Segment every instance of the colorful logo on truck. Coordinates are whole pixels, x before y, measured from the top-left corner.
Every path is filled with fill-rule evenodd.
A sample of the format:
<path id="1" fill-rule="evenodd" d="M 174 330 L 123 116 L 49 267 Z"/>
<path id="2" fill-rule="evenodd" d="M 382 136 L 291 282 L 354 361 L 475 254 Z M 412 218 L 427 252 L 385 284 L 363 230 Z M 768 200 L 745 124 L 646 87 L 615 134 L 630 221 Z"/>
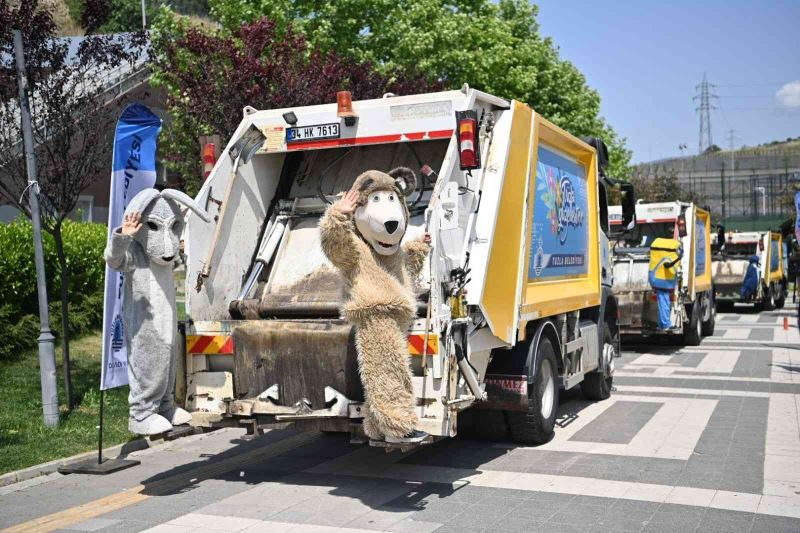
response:
<path id="1" fill-rule="evenodd" d="M 540 147 L 538 154 L 534 208 L 528 278 L 534 280 L 581 276 L 588 272 L 587 252 L 588 228 L 586 221 L 588 210 L 588 200 L 585 170 L 581 165 L 553 151 Z"/>
<path id="2" fill-rule="evenodd" d="M 576 228 L 584 225 L 584 212 L 576 202 L 575 189 L 568 175 L 560 176 L 558 168 L 543 165 L 545 180 L 538 185 L 537 189 L 542 195 L 542 200 L 548 208 L 547 218 L 550 222 L 550 231 L 557 236 L 562 244 L 567 240 L 569 228 Z"/>

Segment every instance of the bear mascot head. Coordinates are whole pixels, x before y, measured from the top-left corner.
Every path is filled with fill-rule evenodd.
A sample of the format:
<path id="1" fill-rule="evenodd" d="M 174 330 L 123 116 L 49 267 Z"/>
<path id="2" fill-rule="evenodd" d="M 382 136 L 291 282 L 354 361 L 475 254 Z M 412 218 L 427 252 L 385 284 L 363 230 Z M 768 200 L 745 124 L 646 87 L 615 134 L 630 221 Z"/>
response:
<path id="1" fill-rule="evenodd" d="M 400 244 L 405 234 L 410 216 L 405 199 L 415 191 L 415 175 L 411 169 L 400 167 L 386 173 L 374 170 L 363 173 L 355 181 L 352 189 L 358 191 L 359 195 L 358 207 L 354 214 L 355 226 L 362 238 L 380 255 L 394 255 L 400 248 Z"/>

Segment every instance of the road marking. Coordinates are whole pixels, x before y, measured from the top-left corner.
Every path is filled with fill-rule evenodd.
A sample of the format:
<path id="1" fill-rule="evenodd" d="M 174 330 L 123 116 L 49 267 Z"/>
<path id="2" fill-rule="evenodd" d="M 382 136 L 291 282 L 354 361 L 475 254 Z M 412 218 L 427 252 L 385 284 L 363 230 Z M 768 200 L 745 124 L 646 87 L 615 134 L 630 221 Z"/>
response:
<path id="1" fill-rule="evenodd" d="M 673 503 L 701 507 L 711 507 L 726 510 L 745 511 L 789 517 L 800 518 L 800 506 L 795 499 L 774 496 L 678 486 L 651 484 L 572 476 L 495 471 L 481 468 L 480 470 L 397 463 L 402 457 L 388 459 L 374 454 L 365 454 L 360 450 L 341 458 L 318 465 L 305 471 L 316 474 L 343 475 L 385 479 L 450 484 L 454 490 L 466 485 L 519 490 L 614 498 L 661 503 Z"/>
<path id="2" fill-rule="evenodd" d="M 614 385 L 617 391 L 629 393 L 650 393 L 654 392 L 663 393 L 671 393 L 685 395 L 702 396 L 717 397 L 721 396 L 738 397 L 770 398 L 770 393 L 766 392 L 742 391 L 714 389 L 695 389 L 679 387 L 667 387 L 654 384 L 646 386 L 620 385 Z M 637 377 L 643 377 L 638 374 Z"/>
<path id="3" fill-rule="evenodd" d="M 774 380 L 771 378 L 760 378 L 737 376 L 726 376 L 710 375 L 698 373 L 689 374 L 687 370 L 681 369 L 682 374 L 672 375 L 670 376 L 675 379 L 725 381 L 748 382 L 774 383 L 779 384 L 785 383 L 784 381 Z M 648 374 L 640 372 L 625 372 L 624 369 L 613 372 L 615 377 L 657 378 L 667 377 L 669 375 L 663 374 Z"/>
<path id="4" fill-rule="evenodd" d="M 127 490 L 58 512 L 37 518 L 2 530 L 5 533 L 48 533 L 57 529 L 65 529 L 69 526 L 143 501 L 154 495 L 166 494 L 181 488 L 244 466 L 281 454 L 320 438 L 317 432 L 306 432 L 284 438 L 271 445 L 244 453 L 238 456 L 205 466 L 198 467 L 190 472 L 168 477 L 145 486 L 140 484 Z"/>
<path id="5" fill-rule="evenodd" d="M 557 428 L 554 438 L 548 443 L 535 448 L 539 450 L 544 450 L 603 454 L 688 460 L 696 445 L 717 404 L 717 399 L 698 399 L 640 396 L 626 396 L 617 398 L 613 397 L 603 402 L 586 402 L 577 406 L 578 414 L 563 427 Z M 626 444 L 571 441 L 571 437 L 620 400 L 657 403 L 662 405 L 651 419 L 647 422 L 630 442 Z M 526 449 L 523 445 L 516 449 Z"/>
<path id="6" fill-rule="evenodd" d="M 768 421 L 766 434 L 764 472 L 764 494 L 782 497 L 796 497 L 800 490 L 800 463 L 797 459 L 798 448 L 800 444 L 800 411 L 798 404 L 799 396 L 790 394 L 772 394 L 769 401 Z"/>

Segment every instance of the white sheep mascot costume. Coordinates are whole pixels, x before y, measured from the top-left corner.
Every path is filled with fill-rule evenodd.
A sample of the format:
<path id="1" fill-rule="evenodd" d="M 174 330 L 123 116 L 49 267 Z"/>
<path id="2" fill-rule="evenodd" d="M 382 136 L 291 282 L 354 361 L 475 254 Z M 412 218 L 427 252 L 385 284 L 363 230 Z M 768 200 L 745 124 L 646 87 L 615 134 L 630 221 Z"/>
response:
<path id="1" fill-rule="evenodd" d="M 344 318 L 355 326 L 355 337 L 359 369 L 365 394 L 364 431 L 372 439 L 400 443 L 419 442 L 428 435 L 415 429 L 417 422 L 407 343 L 407 329 L 416 314 L 416 301 L 413 290 L 413 282 L 419 275 L 430 248 L 428 235 L 401 245 L 410 215 L 404 199 L 414 190 L 415 175 L 411 170 L 402 167 L 386 173 L 374 170 L 366 172 L 357 177 L 351 189 L 344 197 L 328 208 L 319 225 L 322 249 L 330 261 L 344 276 L 348 290 L 348 299 L 341 311 Z"/>
<path id="2" fill-rule="evenodd" d="M 129 430 L 135 434 L 152 435 L 171 430 L 173 425 L 185 424 L 191 421 L 191 415 L 174 404 L 173 396 L 176 372 L 177 315 L 173 274 L 173 262 L 178 255 L 184 218 L 178 204 L 183 204 L 205 221 L 210 221 L 209 215 L 187 195 L 176 190 L 144 189 L 133 198 L 126 209 L 122 226 L 115 228 L 105 251 L 105 259 L 110 268 L 124 273 L 124 308 L 123 313 L 124 335 L 128 355 L 129 397 Z"/>

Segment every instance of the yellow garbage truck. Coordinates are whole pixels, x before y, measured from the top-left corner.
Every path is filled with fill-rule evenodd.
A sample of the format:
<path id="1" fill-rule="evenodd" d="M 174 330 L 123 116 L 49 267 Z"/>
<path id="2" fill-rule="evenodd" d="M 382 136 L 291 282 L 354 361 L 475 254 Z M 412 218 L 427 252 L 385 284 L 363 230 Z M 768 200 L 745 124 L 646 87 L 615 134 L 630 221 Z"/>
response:
<path id="1" fill-rule="evenodd" d="M 408 330 L 408 347 L 419 428 L 433 437 L 450 437 L 472 422 L 459 414 L 477 407 L 519 442 L 545 443 L 553 434 L 560 390 L 579 386 L 592 400 L 602 400 L 611 394 L 615 358 L 620 357 L 616 298 L 610 288 L 607 192 L 614 182 L 605 175 L 607 149 L 599 139 L 582 140 L 565 132 L 524 104 L 465 87 L 461 90 L 351 102 L 345 93 L 336 103 L 276 110 L 244 109 L 244 118 L 196 198 L 213 215 L 210 223 L 189 215 L 185 232 L 187 259 L 186 320 L 182 325 L 185 363 L 179 390 L 196 426 L 245 425 L 251 434 L 276 424 L 296 423 L 320 430 L 350 432 L 353 440 L 365 442 L 361 428 L 363 396 L 351 326 L 339 317 L 346 289 L 342 278 L 328 262 L 320 247 L 318 224 L 327 207 L 365 170 L 407 167 L 416 171 L 417 189 L 407 200 L 410 218 L 406 240 L 430 232 L 433 247 L 417 285 L 418 315 Z M 633 220 L 632 202 L 625 215 Z"/>
<path id="2" fill-rule="evenodd" d="M 613 291 L 618 300 L 620 309 L 619 322 L 622 334 L 645 335 L 668 335 L 688 345 L 698 345 L 703 337 L 713 334 L 715 326 L 715 310 L 711 263 L 711 218 L 709 212 L 693 203 L 677 202 L 637 203 L 635 226 L 613 242 L 612 251 L 613 273 Z M 621 208 L 615 205 L 611 210 L 612 225 L 622 224 Z M 665 275 L 675 282 L 668 285 L 658 284 Z"/>
<path id="3" fill-rule="evenodd" d="M 783 307 L 788 291 L 788 284 L 784 266 L 784 255 L 782 236 L 779 232 L 761 231 L 725 232 L 723 228 L 715 237 L 712 247 L 713 258 L 712 265 L 716 304 L 719 309 L 729 311 L 733 309 L 735 303 L 753 303 L 758 310 L 770 310 Z M 751 276 L 747 283 L 748 269 L 752 271 Z"/>

